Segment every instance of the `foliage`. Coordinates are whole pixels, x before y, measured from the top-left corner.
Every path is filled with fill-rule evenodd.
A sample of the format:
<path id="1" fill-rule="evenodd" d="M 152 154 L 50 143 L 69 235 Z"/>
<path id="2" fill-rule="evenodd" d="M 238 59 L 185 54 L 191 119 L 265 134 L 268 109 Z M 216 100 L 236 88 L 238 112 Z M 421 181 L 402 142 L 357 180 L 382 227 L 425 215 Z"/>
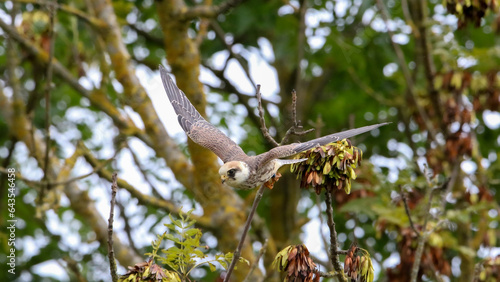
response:
<path id="1" fill-rule="evenodd" d="M 363 166 L 356 166 L 350 192 L 333 189 L 332 205 L 339 250 L 346 250 L 354 241 L 370 251 L 376 281 L 446 280 L 459 282 L 493 278 L 498 265 L 492 252 L 500 247 L 500 164 L 498 115 L 500 110 L 500 21 L 498 1 L 447 0 L 443 1 L 275 1 L 122 1 L 58 1 L 52 27 L 49 1 L 22 0 L 0 2 L 0 140 L 0 191 L 6 191 L 8 168 L 16 168 L 16 273 L 7 280 L 40 281 L 50 279 L 69 281 L 99 281 L 108 275 L 106 239 L 111 172 L 118 171 L 119 181 L 114 245 L 117 262 L 123 267 L 131 265 L 137 273 L 155 265 L 143 259 L 166 214 L 180 214 L 180 206 L 191 206 L 204 211 L 191 217 L 214 246 L 209 254 L 233 252 L 255 192 L 237 191 L 221 185 L 218 175 L 219 162 L 214 155 L 187 141 L 174 120 L 168 121 L 169 108 L 156 70 L 160 63 L 166 65 L 183 91 L 206 118 L 237 140 L 245 152 L 257 154 L 272 148 L 261 135 L 254 84 L 262 84 L 266 125 L 275 139 L 280 141 L 293 121 L 290 90 L 297 90 L 297 119 L 305 129 L 314 127 L 318 136 L 373 123 L 392 121 L 389 125 L 350 140 L 364 153 Z M 265 193 L 241 255 L 256 264 L 257 247 L 270 240 L 262 256 L 264 270 L 256 267 L 251 280 L 278 279 L 277 270 L 270 266 L 277 252 L 295 241 L 305 244 L 316 258 L 330 253 L 323 195 L 301 190 L 293 175 L 283 173 L 283 177 Z M 6 195 L 0 195 L 0 252 L 9 253 Z M 314 185 L 326 181 L 323 173 L 336 168 L 327 166 L 302 171 Z M 185 273 L 199 262 L 194 248 L 189 256 L 181 244 L 175 242 L 176 252 L 183 255 Z M 195 242 L 200 235 L 195 231 L 185 239 L 171 229 L 169 234 L 181 242 Z M 218 273 L 197 271 L 197 280 L 210 281 L 218 279 Z M 331 273 L 333 267 L 329 261 L 314 260 L 316 267 Z M 242 281 L 250 269 L 240 266 L 234 274 L 235 281 Z M 181 269 L 181 265 L 158 248 L 157 256 Z M 55 278 L 40 270 L 48 265 L 61 275 Z M 293 142 L 314 138 L 312 134 L 292 138 Z M 53 41 L 55 61 L 47 64 Z M 338 171 L 348 182 L 347 171 Z M 50 110 L 44 105 L 48 93 Z"/>
<path id="2" fill-rule="evenodd" d="M 174 219 L 170 214 L 169 216 L 171 223 L 163 225 L 169 229 L 171 233 L 166 232 L 161 235 L 157 235 L 157 240 L 152 242 L 153 252 L 144 254 L 151 257 L 153 261 L 157 260 L 162 264 L 173 270 L 176 277 L 181 277 L 182 281 L 186 280 L 192 270 L 205 264 L 208 264 L 211 271 L 217 271 L 214 262 L 219 263 L 226 270 L 233 257 L 233 253 L 219 254 L 215 255 L 214 259 L 206 260 L 207 256 L 201 249 L 208 249 L 208 246 L 202 246 L 200 241 L 202 236 L 201 230 L 197 228 L 190 228 L 197 222 L 189 218 L 193 210 L 189 210 L 185 215 L 179 213 L 180 219 Z M 167 249 L 160 249 L 163 240 L 171 241 L 175 244 Z M 240 257 L 238 261 L 249 263 L 246 259 Z M 159 249 L 163 254 L 163 256 L 158 254 Z M 169 271 L 164 272 L 169 273 Z"/>

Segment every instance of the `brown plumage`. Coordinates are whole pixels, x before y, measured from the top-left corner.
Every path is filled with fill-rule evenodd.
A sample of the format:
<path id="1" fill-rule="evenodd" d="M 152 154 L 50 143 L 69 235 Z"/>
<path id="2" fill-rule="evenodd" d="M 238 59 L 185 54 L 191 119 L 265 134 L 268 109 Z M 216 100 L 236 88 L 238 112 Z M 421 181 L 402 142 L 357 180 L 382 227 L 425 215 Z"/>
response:
<path id="1" fill-rule="evenodd" d="M 160 72 L 163 84 L 168 97 L 174 109 L 178 116 L 179 123 L 188 136 L 196 143 L 214 152 L 224 163 L 219 172 L 223 182 L 235 188 L 246 189 L 252 189 L 263 184 L 271 178 L 282 165 L 304 161 L 305 159 L 285 160 L 279 159 L 291 156 L 318 146 L 334 142 L 360 134 L 374 129 L 388 123 L 377 124 L 332 134 L 302 143 L 297 143 L 276 147 L 266 152 L 256 156 L 249 156 L 233 141 L 218 129 L 203 118 L 190 102 L 185 95 L 175 84 L 164 67 L 160 65 Z"/>

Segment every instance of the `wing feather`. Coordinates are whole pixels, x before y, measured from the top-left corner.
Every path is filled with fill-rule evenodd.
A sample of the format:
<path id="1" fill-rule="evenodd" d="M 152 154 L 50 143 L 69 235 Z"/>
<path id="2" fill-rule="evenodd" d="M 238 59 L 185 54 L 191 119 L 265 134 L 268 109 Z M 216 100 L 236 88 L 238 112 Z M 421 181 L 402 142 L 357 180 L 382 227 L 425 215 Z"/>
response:
<path id="1" fill-rule="evenodd" d="M 347 138 L 367 132 L 390 123 L 382 123 L 354 129 L 352 129 L 332 134 L 315 139 L 302 143 L 294 143 L 287 145 L 276 147 L 267 152 L 262 154 L 258 156 L 258 165 L 262 165 L 266 163 L 271 160 L 276 159 L 288 157 L 310 149 Z"/>
<path id="2" fill-rule="evenodd" d="M 247 157 L 242 149 L 233 141 L 222 132 L 204 119 L 191 103 L 185 95 L 176 85 L 168 74 L 165 68 L 161 64 L 159 68 L 164 88 L 168 97 L 178 117 L 179 124 L 189 137 L 196 143 L 214 152 L 224 163 L 235 159 Z"/>

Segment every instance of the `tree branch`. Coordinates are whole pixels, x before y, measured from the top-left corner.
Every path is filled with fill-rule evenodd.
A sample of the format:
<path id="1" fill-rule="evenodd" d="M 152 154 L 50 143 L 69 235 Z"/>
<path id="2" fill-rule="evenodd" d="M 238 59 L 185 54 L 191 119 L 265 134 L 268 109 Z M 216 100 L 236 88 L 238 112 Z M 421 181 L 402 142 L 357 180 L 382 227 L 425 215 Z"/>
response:
<path id="1" fill-rule="evenodd" d="M 330 232 L 330 261 L 332 262 L 334 269 L 336 273 L 336 277 L 341 281 L 347 281 L 344 275 L 344 272 L 341 264 L 339 260 L 338 244 L 337 233 L 335 227 L 335 223 L 333 217 L 332 194 L 333 193 L 325 190 L 325 197 L 326 211 L 328 219 L 327 222 Z"/>
<path id="2" fill-rule="evenodd" d="M 442 189 L 444 186 L 445 194 L 446 195 L 449 188 L 453 186 L 456 180 L 458 174 L 455 169 L 460 167 L 458 164 L 454 169 L 450 178 L 441 185 L 435 188 L 430 188 L 428 192 L 429 195 L 427 205 L 425 209 L 424 219 L 424 223 L 420 235 L 418 239 L 417 248 L 415 253 L 414 262 L 411 271 L 411 282 L 416 282 L 417 280 L 421 262 L 423 254 L 424 247 L 427 241 L 429 236 L 446 221 L 439 221 L 434 228 L 428 231 L 427 230 L 428 221 L 430 216 L 430 210 L 432 206 L 432 202 L 433 198 L 435 192 Z M 426 177 L 428 185 L 430 186 L 431 182 L 427 173 L 425 171 L 424 173 Z M 446 202 L 446 196 L 442 197 L 442 201 Z M 458 160 L 457 163 L 461 163 Z M 443 206 L 443 212 L 444 210 L 444 204 Z"/>
<path id="3" fill-rule="evenodd" d="M 128 24 L 127 26 L 134 31 L 139 35 L 143 37 L 144 37 L 145 40 L 154 44 L 158 47 L 162 48 L 164 47 L 163 42 L 163 38 L 158 37 L 154 36 L 148 31 L 142 29 L 136 25 L 134 24 Z M 157 69 L 158 64 L 157 61 L 155 66 Z"/>
<path id="4" fill-rule="evenodd" d="M 193 167 L 189 163 L 186 158 L 172 138 L 170 138 L 156 115 L 154 110 L 150 110 L 152 107 L 151 102 L 148 98 L 140 103 L 140 99 L 134 99 L 140 106 L 142 110 L 144 123 L 149 126 L 158 127 L 151 129 L 146 128 L 147 132 L 151 132 L 153 134 L 148 134 L 136 127 L 132 120 L 123 116 L 109 100 L 101 90 L 95 90 L 91 92 L 84 88 L 60 62 L 55 60 L 52 62 L 55 74 L 65 81 L 81 95 L 89 99 L 91 104 L 111 117 L 116 126 L 126 135 L 134 135 L 156 151 L 161 157 L 165 159 L 169 167 L 171 167 L 177 179 L 186 187 L 193 187 L 193 180 L 188 172 L 192 171 Z M 25 38 L 21 35 L 13 28 L 0 19 L 0 26 L 8 35 L 19 43 L 30 53 L 36 57 L 36 59 L 44 64 L 48 64 L 48 54 Z M 133 89 L 137 89 L 137 85 L 125 87 L 126 90 Z"/>
<path id="5" fill-rule="evenodd" d="M 393 41 L 394 34 L 389 28 L 389 16 L 385 6 L 382 0 L 377 0 L 377 5 L 380 11 L 383 20 L 386 26 L 387 32 L 392 46 L 396 54 L 396 58 L 399 65 L 403 73 L 405 80 L 407 88 L 407 97 L 412 103 L 416 108 L 418 113 L 424 122 L 427 130 L 432 139 L 432 140 L 436 140 L 436 133 L 432 124 L 425 110 L 421 107 L 416 95 L 415 90 L 414 83 L 412 78 L 408 67 L 405 61 L 404 54 L 400 46 Z"/>
<path id="6" fill-rule="evenodd" d="M 297 120 L 297 94 L 295 90 L 292 90 L 292 116 L 293 124 L 287 131 L 282 139 L 280 143 L 280 145 L 284 145 L 288 143 L 288 139 L 289 139 L 291 135 L 300 136 L 306 135 L 307 134 L 315 130 L 314 128 L 309 129 L 305 131 L 296 131 L 299 130 L 297 129 L 302 130 L 303 128 L 300 123 L 301 122 Z"/>
<path id="7" fill-rule="evenodd" d="M 259 253 L 255 259 L 255 260 L 251 266 L 251 267 L 247 275 L 243 281 L 243 282 L 252 281 L 249 279 L 252 279 L 251 276 L 254 271 L 258 266 L 259 262 L 261 258 L 266 252 L 268 244 L 268 240 L 267 238 L 259 251 Z"/>
<path id="8" fill-rule="evenodd" d="M 74 181 L 64 186 L 64 193 L 68 198 L 72 209 L 83 218 L 86 224 L 88 224 L 95 234 L 97 240 L 103 247 L 106 243 L 107 233 L 107 224 L 96 208 L 94 203 L 90 198 L 87 192 L 80 189 Z M 42 162 L 40 157 L 45 145 L 42 137 L 38 131 L 34 132 L 33 137 L 28 133 L 29 127 L 28 125 L 29 121 L 25 118 L 16 121 L 16 131 L 21 131 L 16 135 L 23 138 L 18 140 L 25 143 L 29 151 L 29 155 L 33 157 L 37 160 L 39 167 Z M 122 265 L 133 265 L 142 259 L 129 250 L 128 246 L 123 245 L 115 234 L 114 241 L 114 246 L 116 251 L 117 259 Z M 51 164 L 49 174 L 55 179 L 61 172 L 59 162 L 53 155 L 50 159 Z M 0 103 L 0 113 L 12 106 L 9 103 Z M 14 122 L 11 118 L 8 125 L 11 130 Z M 33 138 L 33 146 L 31 140 Z"/>
<path id="9" fill-rule="evenodd" d="M 247 112 L 247 116 L 253 124 L 260 127 L 260 121 L 258 116 L 254 114 L 254 109 L 249 105 L 249 101 L 252 97 L 244 94 L 237 90 L 235 86 L 225 77 L 223 71 L 219 71 L 205 64 L 203 66 L 212 71 L 213 74 L 220 80 L 221 80 L 224 87 L 216 88 L 218 87 L 213 87 L 209 85 L 208 86 L 211 90 L 222 91 L 235 94 L 238 98 L 238 102 L 246 108 Z M 263 100 L 264 105 L 266 105 L 270 102 Z"/>
<path id="10" fill-rule="evenodd" d="M 406 213 L 409 220 L 410 226 L 415 233 L 417 237 L 420 237 L 420 233 L 416 228 L 413 222 L 409 208 L 407 198 L 407 194 L 403 192 L 402 191 L 401 195 Z"/>
<path id="11" fill-rule="evenodd" d="M 185 12 L 178 15 L 179 20 L 184 21 L 188 21 L 199 17 L 204 18 L 213 18 L 228 11 L 232 8 L 237 6 L 246 0 L 228 0 L 218 5 L 214 6 L 204 5 L 200 5 L 190 8 Z"/>
<path id="12" fill-rule="evenodd" d="M 44 160 L 44 172 L 43 181 L 47 183 L 46 186 L 43 186 L 39 195 L 39 202 L 41 203 L 44 197 L 44 193 L 45 189 L 49 190 L 50 186 L 48 183 L 49 155 L 51 148 L 51 140 L 50 133 L 51 117 L 50 113 L 51 109 L 51 95 L 52 85 L 53 67 L 52 62 L 54 58 L 54 45 L 55 41 L 54 30 L 54 20 L 57 14 L 57 11 L 55 5 L 57 1 L 53 0 L 54 1 L 48 4 L 49 16 L 49 29 L 48 33 L 49 47 L 49 54 L 48 63 L 46 68 L 45 89 L 45 142 L 46 144 Z"/>
<path id="13" fill-rule="evenodd" d="M 117 271 L 117 267 L 114 254 L 113 243 L 113 224 L 114 212 L 115 200 L 118 187 L 117 182 L 117 173 L 113 171 L 112 178 L 111 192 L 110 209 L 110 213 L 108 221 L 108 256 L 110 264 L 110 271 L 113 282 L 117 282 L 118 280 Z"/>
<path id="14" fill-rule="evenodd" d="M 231 263 L 227 271 L 226 277 L 224 278 L 224 282 L 228 282 L 231 276 L 233 270 L 240 257 L 240 254 L 249 229 L 254 215 L 256 211 L 256 210 L 266 188 L 265 185 L 261 185 L 261 186 L 257 192 L 256 196 L 253 203 L 251 210 L 249 214 L 242 233 L 240 240 L 236 249 L 233 255 L 233 258 Z"/>
<path id="15" fill-rule="evenodd" d="M 97 18 L 91 16 L 77 9 L 65 4 L 51 3 L 53 2 L 42 0 L 15 0 L 14 2 L 29 4 L 34 4 L 46 6 L 52 6 L 57 9 L 64 12 L 75 16 L 90 24 L 93 27 L 97 29 L 105 29 L 107 26 L 105 22 Z"/>
<path id="16" fill-rule="evenodd" d="M 180 207 L 178 207 L 173 203 L 169 201 L 165 200 L 152 196 L 146 195 L 142 193 L 122 178 L 117 178 L 117 182 L 119 186 L 123 189 L 127 190 L 133 197 L 137 198 L 140 203 L 146 206 L 153 206 L 164 210 L 167 212 L 176 214 L 183 213 Z M 199 217 L 193 215 L 189 215 L 196 221 L 197 225 L 207 229 L 212 230 L 215 228 L 212 223 L 211 219 L 203 216 Z M 93 155 L 87 147 L 83 147 L 83 155 L 87 162 L 93 167 L 98 167 L 102 166 L 101 161 L 97 160 Z M 112 181 L 112 174 L 107 170 L 95 170 L 99 176 L 109 181 Z"/>
<path id="17" fill-rule="evenodd" d="M 258 102 L 258 108 L 260 120 L 260 129 L 265 139 L 269 142 L 275 147 L 279 146 L 279 145 L 269 133 L 265 123 L 264 111 L 262 105 L 262 99 L 260 91 L 260 84 L 258 84 L 257 87 L 256 91 L 256 95 Z"/>

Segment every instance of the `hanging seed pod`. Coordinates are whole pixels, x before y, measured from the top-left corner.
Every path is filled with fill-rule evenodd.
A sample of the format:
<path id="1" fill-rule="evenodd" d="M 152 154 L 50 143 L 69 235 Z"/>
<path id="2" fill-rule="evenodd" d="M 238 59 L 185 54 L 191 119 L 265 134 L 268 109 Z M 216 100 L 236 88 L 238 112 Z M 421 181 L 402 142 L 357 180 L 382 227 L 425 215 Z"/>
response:
<path id="1" fill-rule="evenodd" d="M 277 269 L 278 271 L 287 273 L 284 281 L 301 281 L 308 282 L 319 281 L 319 276 L 317 273 L 316 265 L 313 261 L 309 256 L 309 252 L 307 248 L 303 245 L 292 245 L 294 246 L 289 246 L 284 249 L 277 254 L 273 263 L 273 267 Z"/>
<path id="2" fill-rule="evenodd" d="M 362 157 L 362 151 L 351 144 L 348 140 L 344 140 L 322 146 L 300 153 L 296 158 L 307 158 L 308 160 L 300 163 L 292 164 L 291 169 L 293 173 L 297 174 L 297 178 L 301 178 L 301 188 L 313 188 L 318 195 L 323 188 L 330 192 L 333 188 L 342 189 L 349 195 L 351 188 L 351 180 L 356 179 L 355 168 L 361 163 Z"/>

